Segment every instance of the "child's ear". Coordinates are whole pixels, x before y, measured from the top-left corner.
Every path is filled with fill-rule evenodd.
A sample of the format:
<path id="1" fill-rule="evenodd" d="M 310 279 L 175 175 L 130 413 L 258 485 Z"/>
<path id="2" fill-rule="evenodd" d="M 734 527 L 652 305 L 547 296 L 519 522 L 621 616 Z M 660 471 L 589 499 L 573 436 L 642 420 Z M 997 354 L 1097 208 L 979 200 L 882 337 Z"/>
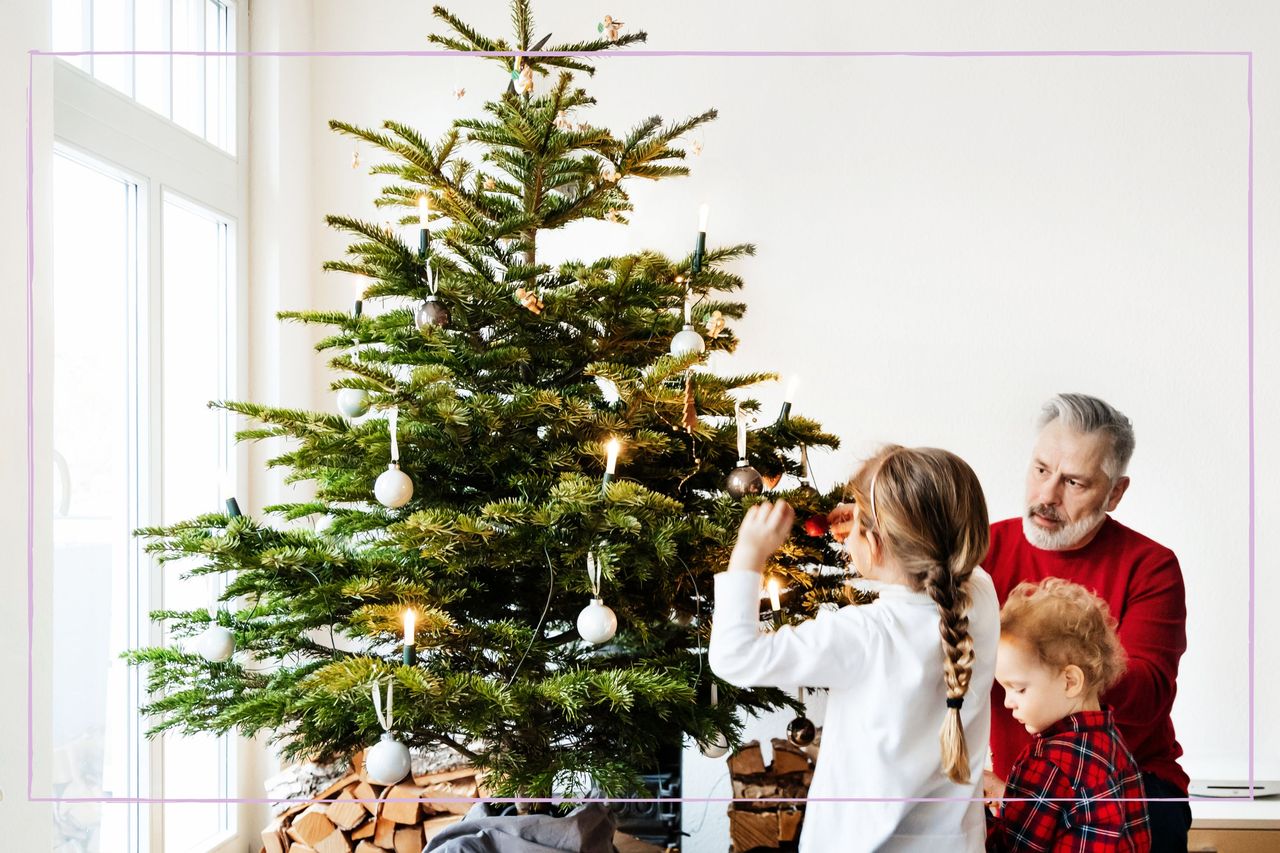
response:
<path id="1" fill-rule="evenodd" d="M 1083 695 L 1085 687 L 1085 681 L 1083 672 L 1081 668 L 1074 664 L 1068 664 L 1063 671 L 1063 677 L 1065 681 L 1066 695 L 1070 698 L 1074 699 Z"/>
<path id="2" fill-rule="evenodd" d="M 862 532 L 866 539 L 868 544 L 869 554 L 872 564 L 880 564 L 883 560 L 883 552 L 882 543 L 876 531 L 863 529 Z"/>

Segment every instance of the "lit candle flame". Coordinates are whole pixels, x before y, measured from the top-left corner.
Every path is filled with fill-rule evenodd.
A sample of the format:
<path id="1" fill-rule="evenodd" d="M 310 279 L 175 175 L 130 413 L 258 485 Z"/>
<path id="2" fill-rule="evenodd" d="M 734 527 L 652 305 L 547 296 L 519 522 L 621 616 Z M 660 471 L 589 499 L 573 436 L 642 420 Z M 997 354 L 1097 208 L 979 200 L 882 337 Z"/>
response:
<path id="1" fill-rule="evenodd" d="M 607 455 L 606 474 L 611 476 L 615 474 L 617 459 L 620 451 L 621 443 L 617 437 L 612 437 L 606 444 Z"/>
<path id="2" fill-rule="evenodd" d="M 798 374 L 791 377 L 784 399 L 784 402 L 789 404 L 794 402 L 795 395 L 797 388 L 800 383 L 800 378 Z"/>
<path id="3" fill-rule="evenodd" d="M 770 578 L 767 584 L 768 592 L 770 599 L 771 607 L 774 612 L 778 612 L 781 610 L 780 603 L 780 588 L 779 581 L 775 578 Z"/>
<path id="4" fill-rule="evenodd" d="M 709 216 L 709 204 L 703 203 L 699 209 L 699 231 L 703 233 L 707 231 Z"/>
<path id="5" fill-rule="evenodd" d="M 419 228 L 424 230 L 428 228 L 429 195 L 425 193 L 418 196 L 417 202 L 419 218 Z"/>
<path id="6" fill-rule="evenodd" d="M 404 612 L 404 646 L 413 646 L 415 633 L 416 615 L 412 609 L 409 609 Z"/>

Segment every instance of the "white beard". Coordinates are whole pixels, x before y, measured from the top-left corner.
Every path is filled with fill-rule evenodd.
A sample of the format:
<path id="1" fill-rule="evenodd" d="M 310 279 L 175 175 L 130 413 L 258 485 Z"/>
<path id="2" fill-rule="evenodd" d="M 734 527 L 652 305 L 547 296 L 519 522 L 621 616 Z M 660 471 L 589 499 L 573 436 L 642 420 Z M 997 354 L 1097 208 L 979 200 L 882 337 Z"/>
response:
<path id="1" fill-rule="evenodd" d="M 1056 530 L 1051 531 L 1040 528 L 1032 519 L 1029 510 L 1023 517 L 1023 532 L 1028 542 L 1038 549 L 1056 551 L 1072 549 L 1081 539 L 1106 518 L 1106 511 L 1101 506 L 1098 510 L 1074 522 L 1069 523 Z"/>

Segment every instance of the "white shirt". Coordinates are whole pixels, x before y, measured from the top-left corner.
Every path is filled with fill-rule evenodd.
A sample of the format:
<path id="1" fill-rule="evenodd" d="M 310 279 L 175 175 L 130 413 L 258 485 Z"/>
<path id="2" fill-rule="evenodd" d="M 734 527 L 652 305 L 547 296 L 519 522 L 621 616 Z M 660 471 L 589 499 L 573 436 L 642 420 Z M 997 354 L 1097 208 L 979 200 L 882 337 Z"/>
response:
<path id="1" fill-rule="evenodd" d="M 876 602 L 819 613 L 816 618 L 771 632 L 759 627 L 760 574 L 746 571 L 724 571 L 715 576 L 715 608 L 708 660 L 717 676 L 737 686 L 830 687 L 819 759 L 809 794 L 800 845 L 803 852 L 884 850 L 935 853 L 984 850 L 985 836 L 982 779 L 990 728 L 990 697 L 999 632 L 999 607 L 992 581 L 983 569 L 976 567 L 969 582 L 969 632 L 974 644 L 975 662 L 961 714 L 970 763 L 970 785 L 953 784 L 942 772 L 939 735 L 947 712 L 938 608 L 927 595 L 893 583 L 880 586 Z M 824 797 L 885 799 L 964 798 L 973 802 L 817 802 Z"/>

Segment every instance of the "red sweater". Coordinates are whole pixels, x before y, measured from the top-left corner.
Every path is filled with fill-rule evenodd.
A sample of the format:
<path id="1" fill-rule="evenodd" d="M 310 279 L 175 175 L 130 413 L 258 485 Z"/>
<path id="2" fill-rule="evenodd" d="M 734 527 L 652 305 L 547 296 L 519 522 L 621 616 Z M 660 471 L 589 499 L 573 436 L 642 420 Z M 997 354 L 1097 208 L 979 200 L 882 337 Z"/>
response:
<path id="1" fill-rule="evenodd" d="M 1120 682 L 1101 698 L 1114 709 L 1115 725 L 1140 768 L 1186 791 L 1190 779 L 1176 761 L 1184 752 L 1176 740 L 1170 713 L 1176 693 L 1176 679 L 1179 661 L 1186 648 L 1186 614 L 1184 585 L 1178 561 L 1173 552 L 1108 517 L 1092 541 L 1077 550 L 1051 551 L 1032 547 L 1023 534 L 1021 517 L 992 524 L 990 549 L 983 565 L 992 578 L 1001 605 L 1017 583 L 1059 577 L 1081 584 L 1107 602 L 1118 623 L 1118 636 L 1129 657 L 1128 669 Z M 991 744 L 994 770 L 1001 779 L 1008 779 L 1012 764 L 1032 738 L 1004 706 L 1004 690 L 997 681 L 991 691 Z"/>

